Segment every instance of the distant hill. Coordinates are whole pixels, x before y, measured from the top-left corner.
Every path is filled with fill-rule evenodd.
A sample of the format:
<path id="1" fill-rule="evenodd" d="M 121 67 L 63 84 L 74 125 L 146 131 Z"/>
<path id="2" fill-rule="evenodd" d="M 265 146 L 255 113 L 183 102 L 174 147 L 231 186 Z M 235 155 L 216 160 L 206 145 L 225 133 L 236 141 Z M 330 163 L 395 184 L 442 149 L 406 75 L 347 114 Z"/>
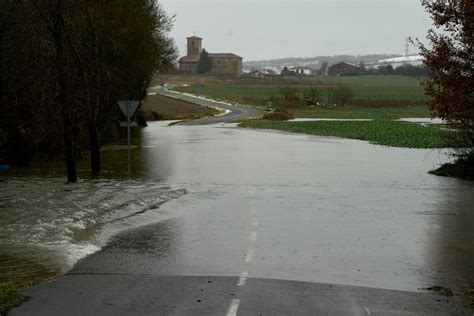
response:
<path id="1" fill-rule="evenodd" d="M 376 61 L 393 58 L 401 57 L 401 55 L 393 54 L 372 54 L 370 55 L 347 55 L 325 56 L 320 56 L 308 58 L 287 58 L 271 60 L 251 61 L 244 62 L 243 66 L 245 70 L 258 69 L 271 69 L 277 71 L 279 71 L 285 67 L 297 66 L 297 65 L 309 67 L 318 70 L 324 63 L 328 63 L 329 65 L 337 63 L 342 61 L 354 64 L 367 63 L 372 63 Z"/>

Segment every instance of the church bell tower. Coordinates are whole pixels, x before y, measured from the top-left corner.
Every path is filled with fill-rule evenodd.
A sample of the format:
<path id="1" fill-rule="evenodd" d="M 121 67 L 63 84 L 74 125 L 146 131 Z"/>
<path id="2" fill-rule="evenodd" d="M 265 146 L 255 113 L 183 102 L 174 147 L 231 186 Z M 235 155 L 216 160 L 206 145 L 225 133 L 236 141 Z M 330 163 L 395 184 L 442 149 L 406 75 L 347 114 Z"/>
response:
<path id="1" fill-rule="evenodd" d="M 188 56 L 193 55 L 197 55 L 201 54 L 202 48 L 202 38 L 196 36 L 192 36 L 187 38 L 187 54 Z"/>

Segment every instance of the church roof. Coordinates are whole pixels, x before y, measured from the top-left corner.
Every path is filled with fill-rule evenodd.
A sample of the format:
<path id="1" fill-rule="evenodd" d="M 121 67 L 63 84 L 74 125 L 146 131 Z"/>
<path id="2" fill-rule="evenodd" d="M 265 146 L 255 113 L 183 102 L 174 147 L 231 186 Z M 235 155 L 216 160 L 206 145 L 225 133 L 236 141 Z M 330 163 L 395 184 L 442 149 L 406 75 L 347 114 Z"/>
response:
<path id="1" fill-rule="evenodd" d="M 212 58 L 238 58 L 243 59 L 243 58 L 239 56 L 232 53 L 209 53 L 209 57 Z"/>
<path id="2" fill-rule="evenodd" d="M 198 54 L 194 54 L 196 55 L 190 55 L 182 57 L 179 61 L 180 62 L 184 62 L 195 63 L 199 62 L 200 58 L 200 55 Z"/>
<path id="3" fill-rule="evenodd" d="M 192 37 L 187 37 L 187 39 L 197 39 L 202 40 L 203 38 L 196 36 L 190 36 Z"/>
<path id="4" fill-rule="evenodd" d="M 223 58 L 221 59 L 230 58 L 236 58 L 243 59 L 243 58 L 237 55 L 230 53 L 209 53 L 209 58 Z M 182 57 L 179 61 L 179 62 L 186 63 L 198 63 L 200 60 L 200 55 L 198 54 L 193 54 L 195 55 L 190 55 Z"/>

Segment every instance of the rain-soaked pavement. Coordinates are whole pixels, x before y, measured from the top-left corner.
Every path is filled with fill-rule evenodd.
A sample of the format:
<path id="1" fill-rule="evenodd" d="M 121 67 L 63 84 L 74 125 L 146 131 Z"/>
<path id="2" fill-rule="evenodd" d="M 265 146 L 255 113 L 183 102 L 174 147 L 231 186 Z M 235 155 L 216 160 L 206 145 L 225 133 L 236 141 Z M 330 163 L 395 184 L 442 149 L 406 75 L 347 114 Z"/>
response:
<path id="1" fill-rule="evenodd" d="M 474 187 L 471 182 L 428 175 L 428 171 L 447 159 L 444 153 L 437 151 L 389 148 L 352 140 L 239 129 L 228 125 L 200 126 L 169 126 L 161 122 L 152 124 L 143 131 L 141 148 L 135 151 L 135 180 L 158 185 L 155 189 L 178 194 L 155 206 L 122 218 L 118 233 L 100 251 L 79 262 L 70 275 L 51 285 L 42 285 L 28 292 L 34 299 L 12 314 L 27 314 L 39 307 L 56 306 L 55 298 L 65 299 L 59 293 L 79 299 L 64 304 L 80 306 L 89 300 L 94 307 L 121 306 L 109 313 L 125 313 L 134 306 L 139 312 L 225 314 L 231 312 L 306 313 L 304 306 L 316 311 L 361 314 L 376 310 L 383 314 L 403 310 L 403 305 L 423 307 L 423 298 L 415 294 L 367 289 L 374 288 L 416 292 L 425 287 L 439 285 L 461 291 L 474 287 Z M 107 296 L 110 302 L 95 296 L 108 286 L 116 288 Z M 437 305 L 437 298 L 427 306 L 439 311 L 453 311 Z M 173 294 L 194 301 L 185 303 L 171 298 Z M 220 287 L 216 293 L 204 286 L 217 283 Z M 301 281 L 310 283 L 287 283 L 275 280 Z M 333 284 L 340 284 L 331 300 Z M 65 311 L 58 307 L 52 313 L 60 314 Z M 273 292 L 276 305 L 269 304 Z M 285 297 L 292 301 L 285 306 Z M 156 310 L 157 302 L 164 305 Z M 126 193 L 131 189 L 119 187 Z M 185 311 L 178 305 L 190 307 Z"/>

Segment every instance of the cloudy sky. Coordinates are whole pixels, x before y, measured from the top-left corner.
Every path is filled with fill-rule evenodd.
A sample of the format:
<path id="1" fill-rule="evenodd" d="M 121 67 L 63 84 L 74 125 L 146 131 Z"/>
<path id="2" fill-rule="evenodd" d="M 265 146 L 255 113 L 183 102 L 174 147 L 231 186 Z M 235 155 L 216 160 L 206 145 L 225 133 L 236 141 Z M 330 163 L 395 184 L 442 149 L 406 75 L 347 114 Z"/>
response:
<path id="1" fill-rule="evenodd" d="M 176 14 L 176 22 L 172 34 L 180 50 L 181 54 L 185 54 L 186 46 L 185 37 L 195 34 L 204 38 L 204 46 L 208 51 L 218 53 L 232 52 L 244 57 L 246 61 L 290 57 L 309 57 L 321 55 L 351 54 L 392 53 L 402 54 L 404 50 L 404 38 L 408 36 L 424 38 L 431 23 L 429 17 L 420 4 L 420 0 L 289 0 L 285 1 L 263 0 L 219 0 L 215 1 L 197 0 L 160 0 L 164 8 L 169 14 Z"/>

